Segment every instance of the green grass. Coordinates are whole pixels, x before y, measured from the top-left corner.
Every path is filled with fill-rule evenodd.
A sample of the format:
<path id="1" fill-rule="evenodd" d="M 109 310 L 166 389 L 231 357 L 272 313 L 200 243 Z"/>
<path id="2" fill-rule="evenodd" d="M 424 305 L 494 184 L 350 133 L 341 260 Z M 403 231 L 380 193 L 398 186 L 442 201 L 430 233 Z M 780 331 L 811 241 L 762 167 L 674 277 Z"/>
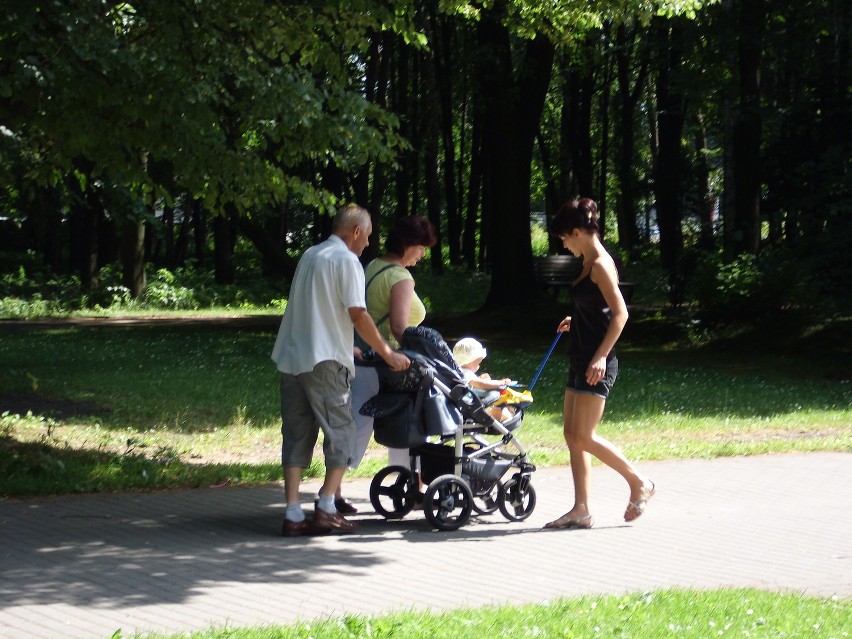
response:
<path id="1" fill-rule="evenodd" d="M 214 629 L 176 637 L 200 639 L 305 639 L 316 637 L 327 639 L 347 639 L 353 637 L 424 639 L 477 639 L 483 637 L 534 637 L 574 639 L 600 637 L 610 639 L 703 639 L 730 637 L 754 639 L 807 638 L 844 639 L 852 632 L 852 604 L 849 600 L 805 597 L 793 594 L 780 594 L 747 589 L 710 591 L 674 590 L 618 596 L 586 596 L 533 605 L 491 607 L 442 613 L 411 612 L 372 617 L 353 616 L 281 627 Z"/>
<path id="2" fill-rule="evenodd" d="M 202 486 L 221 483 L 246 484 L 279 480 L 280 422 L 276 371 L 269 357 L 278 318 L 272 316 L 263 327 L 234 328 L 218 323 L 18 329 L 0 329 L 0 494 L 10 496 Z M 677 348 L 636 334 L 625 339 L 621 349 L 621 372 L 599 431 L 620 445 L 632 459 L 665 459 L 818 450 L 852 451 L 852 397 L 846 372 L 824 363 L 810 371 L 801 363 L 814 361 L 787 349 L 779 355 L 712 348 Z M 561 406 L 566 363 L 561 348 L 554 353 L 533 392 L 535 399 L 518 434 L 538 465 L 566 464 L 569 458 L 561 434 Z M 522 341 L 518 335 L 507 338 L 481 318 L 477 332 L 489 348 L 485 370 L 529 382 L 545 354 L 551 333 L 536 329 Z M 385 449 L 373 444 L 356 476 L 370 477 L 386 463 Z M 310 475 L 322 472 L 322 456 L 318 451 Z M 447 322 L 445 335 L 453 341 L 461 332 Z M 839 340 L 834 332 L 824 340 Z"/>

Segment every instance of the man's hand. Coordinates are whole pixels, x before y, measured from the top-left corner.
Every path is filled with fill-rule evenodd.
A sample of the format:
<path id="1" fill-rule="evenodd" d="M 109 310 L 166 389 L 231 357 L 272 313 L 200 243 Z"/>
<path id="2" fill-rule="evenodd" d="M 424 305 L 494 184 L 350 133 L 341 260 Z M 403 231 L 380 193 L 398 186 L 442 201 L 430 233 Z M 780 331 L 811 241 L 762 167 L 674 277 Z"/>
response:
<path id="1" fill-rule="evenodd" d="M 391 350 L 387 357 L 383 357 L 384 360 L 393 371 L 399 371 L 406 370 L 410 365 L 410 359 L 401 352 Z"/>

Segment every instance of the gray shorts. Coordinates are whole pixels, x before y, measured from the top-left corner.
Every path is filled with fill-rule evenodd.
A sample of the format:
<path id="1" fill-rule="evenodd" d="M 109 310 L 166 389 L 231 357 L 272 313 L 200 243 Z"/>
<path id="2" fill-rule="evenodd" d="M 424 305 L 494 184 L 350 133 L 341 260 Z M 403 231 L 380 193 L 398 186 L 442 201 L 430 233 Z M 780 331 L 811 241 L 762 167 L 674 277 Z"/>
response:
<path id="1" fill-rule="evenodd" d="M 324 437 L 323 448 L 326 468 L 344 468 L 350 465 L 355 436 L 355 423 L 351 414 L 350 372 L 347 367 L 335 361 L 324 361 L 317 364 L 312 371 L 295 375 L 282 373 L 280 387 L 282 426 L 282 466 L 306 468 L 311 463 L 313 450 L 321 429 Z"/>

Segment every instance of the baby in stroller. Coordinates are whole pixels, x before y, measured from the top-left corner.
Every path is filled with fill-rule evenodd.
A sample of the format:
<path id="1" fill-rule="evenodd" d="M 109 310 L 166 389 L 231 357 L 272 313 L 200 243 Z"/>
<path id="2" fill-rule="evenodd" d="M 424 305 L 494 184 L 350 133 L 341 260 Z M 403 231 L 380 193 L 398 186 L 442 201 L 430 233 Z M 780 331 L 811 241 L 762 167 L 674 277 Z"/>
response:
<path id="1" fill-rule="evenodd" d="M 412 327 L 405 330 L 400 350 L 410 358 L 412 366 L 404 372 L 394 372 L 377 363 L 380 392 L 361 407 L 361 413 L 374 416 L 374 436 L 377 443 L 387 446 L 410 448 L 410 467 L 390 466 L 383 469 L 374 477 L 370 489 L 371 502 L 378 513 L 389 519 L 401 518 L 411 511 L 420 498 L 418 487 L 421 483 L 427 486 L 422 495 L 424 515 L 431 525 L 441 530 L 454 530 L 467 523 L 472 511 L 485 514 L 499 510 L 509 521 L 525 520 L 535 508 L 535 492 L 531 484 L 531 475 L 535 468 L 514 432 L 520 427 L 528 400 L 515 406 L 515 413 L 504 423 L 488 413 L 486 403 L 468 385 L 448 346 L 438 332 L 426 327 Z"/>
<path id="2" fill-rule="evenodd" d="M 494 379 L 487 373 L 478 373 L 482 363 L 487 354 L 487 350 L 479 341 L 471 337 L 466 337 L 461 339 L 454 345 L 452 353 L 454 358 L 461 368 L 466 382 L 487 405 L 494 396 L 489 393 L 502 390 L 516 382 L 508 378 Z M 506 421 L 512 417 L 515 411 L 507 405 L 489 405 L 486 409 L 491 416 L 500 421 Z"/>

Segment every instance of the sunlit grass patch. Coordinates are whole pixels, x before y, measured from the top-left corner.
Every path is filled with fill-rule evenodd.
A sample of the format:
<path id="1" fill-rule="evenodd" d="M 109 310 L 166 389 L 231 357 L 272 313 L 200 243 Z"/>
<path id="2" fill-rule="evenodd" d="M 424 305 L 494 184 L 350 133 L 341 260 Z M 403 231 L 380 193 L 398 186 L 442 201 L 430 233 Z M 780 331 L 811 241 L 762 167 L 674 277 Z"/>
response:
<path id="1" fill-rule="evenodd" d="M 121 490 L 206 484 L 214 467 L 212 483 L 219 482 L 228 468 L 234 483 L 280 479 L 280 421 L 277 371 L 268 356 L 275 336 L 272 332 L 205 325 L 24 330 L 0 332 L 0 416 L 0 434 L 6 451 L 37 443 L 41 455 L 62 460 L 26 483 L 12 482 L 27 466 L 26 455 L 7 461 L 6 474 L 0 476 L 0 495 L 50 494 L 79 490 Z M 627 350 L 621 357 L 620 376 L 608 401 L 600 433 L 620 445 L 631 459 L 646 460 L 823 450 L 852 451 L 852 390 L 848 382 L 802 377 L 800 366 L 744 365 L 698 351 L 690 355 Z M 559 349 L 551 356 L 533 390 L 534 399 L 517 434 L 539 466 L 569 463 L 560 416 L 568 361 Z M 484 369 L 494 375 L 507 375 L 529 384 L 541 362 L 547 343 L 542 348 L 484 338 L 489 351 Z M 88 464 L 113 464 L 121 468 L 137 457 L 150 463 L 144 483 L 136 477 L 119 483 L 122 473 L 97 472 L 98 479 L 66 481 L 62 474 L 89 477 Z M 388 455 L 383 448 L 373 443 L 362 466 L 349 476 L 370 477 L 385 464 Z M 308 470 L 309 474 L 322 474 L 321 463 Z"/>
<path id="2" fill-rule="evenodd" d="M 172 637 L 199 639 L 304 639 L 315 637 L 338 639 L 354 637 L 393 637 L 417 639 L 477 639 L 496 636 L 509 637 L 658 639 L 662 637 L 678 639 L 708 639 L 722 637 L 756 639 L 807 638 L 846 639 L 852 627 L 852 604 L 847 600 L 835 598 L 818 598 L 745 589 L 711 591 L 673 590 L 616 596 L 588 596 L 532 605 L 491 607 L 436 613 L 410 612 L 377 616 L 352 616 L 280 627 L 214 629 Z"/>

